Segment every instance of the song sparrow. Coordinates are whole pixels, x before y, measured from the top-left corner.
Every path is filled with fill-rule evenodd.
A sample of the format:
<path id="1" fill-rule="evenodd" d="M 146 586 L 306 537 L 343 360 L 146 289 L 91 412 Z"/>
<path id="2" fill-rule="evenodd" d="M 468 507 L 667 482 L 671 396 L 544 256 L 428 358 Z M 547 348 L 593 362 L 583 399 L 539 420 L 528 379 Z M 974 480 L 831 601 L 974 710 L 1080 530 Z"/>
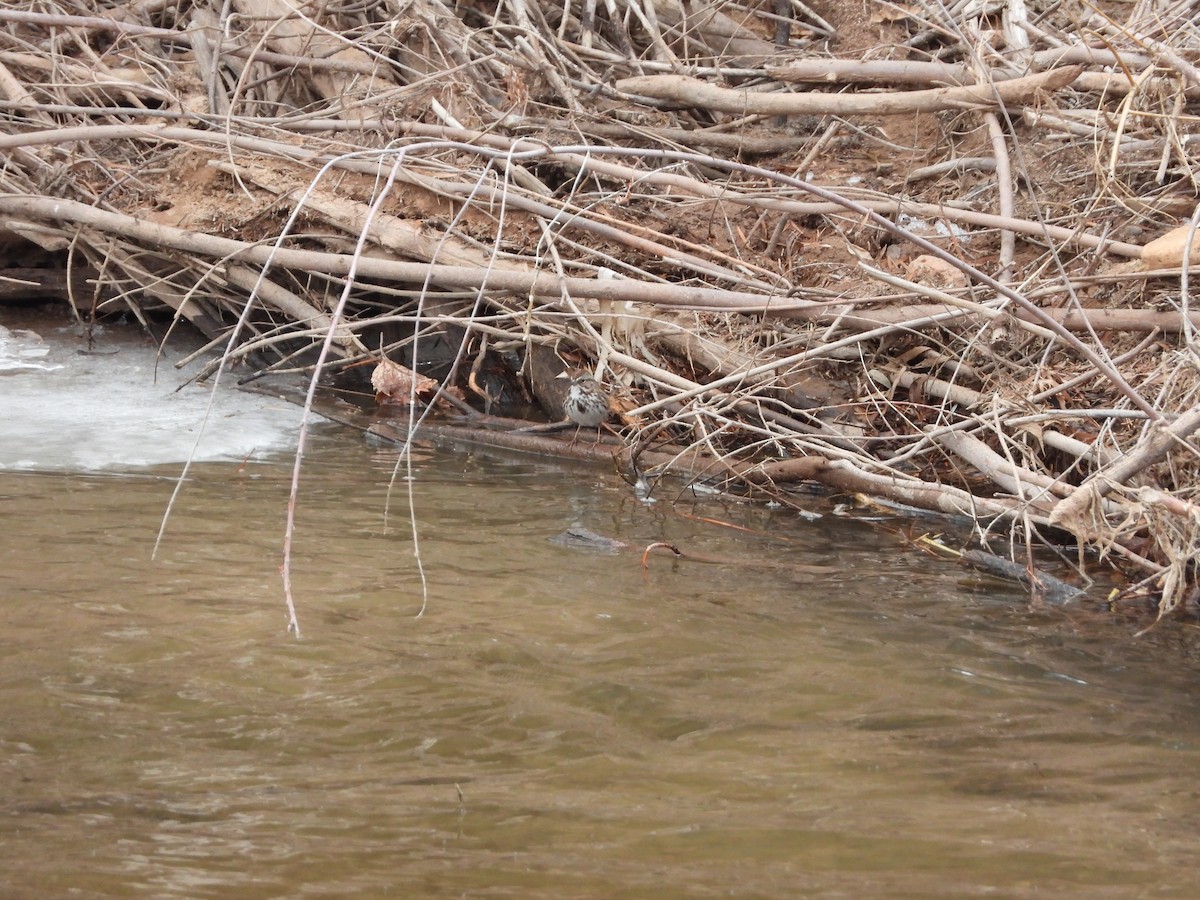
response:
<path id="1" fill-rule="evenodd" d="M 597 427 L 607 419 L 610 412 L 610 398 L 602 386 L 590 375 L 584 374 L 573 378 L 569 372 L 564 372 L 556 377 L 571 379 L 571 383 L 563 403 L 565 415 L 573 422 L 582 427 L 592 428 Z"/>

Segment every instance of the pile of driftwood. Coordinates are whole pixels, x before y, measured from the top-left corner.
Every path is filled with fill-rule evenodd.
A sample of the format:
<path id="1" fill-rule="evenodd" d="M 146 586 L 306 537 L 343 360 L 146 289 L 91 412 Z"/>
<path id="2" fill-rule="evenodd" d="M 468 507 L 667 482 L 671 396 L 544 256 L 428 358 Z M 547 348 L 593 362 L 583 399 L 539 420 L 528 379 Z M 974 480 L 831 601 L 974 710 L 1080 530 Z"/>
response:
<path id="1" fill-rule="evenodd" d="M 521 0 L 221 0 L 37 1 L 0 8 L 0 299 L 66 297 L 84 318 L 131 311 L 151 328 L 186 319 L 246 377 L 286 372 L 368 372 L 383 359 L 417 371 L 451 397 L 494 412 L 565 364 L 593 371 L 616 397 L 622 466 L 640 477 L 669 471 L 738 485 L 788 503 L 801 480 L 972 519 L 977 540 L 1014 553 L 1057 547 L 1076 560 L 1113 559 L 1168 611 L 1195 591 L 1200 505 L 1194 432 L 1200 427 L 1200 364 L 1188 269 L 1196 240 L 1200 15 L 1183 0 L 1032 4 L 995 0 L 807 5 L 799 0 L 572 0 L 540 5 Z"/>

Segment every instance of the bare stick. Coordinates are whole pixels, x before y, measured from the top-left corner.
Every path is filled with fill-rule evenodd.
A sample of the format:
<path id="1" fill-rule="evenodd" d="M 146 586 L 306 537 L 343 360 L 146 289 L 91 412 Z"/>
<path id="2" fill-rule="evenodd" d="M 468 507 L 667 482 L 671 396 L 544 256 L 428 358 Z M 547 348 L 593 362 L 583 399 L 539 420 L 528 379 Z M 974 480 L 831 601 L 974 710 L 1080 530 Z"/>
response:
<path id="1" fill-rule="evenodd" d="M 616 83 L 616 88 L 626 94 L 685 103 L 690 107 L 735 114 L 792 115 L 885 116 L 968 108 L 992 109 L 999 104 L 1018 104 L 1032 102 L 1040 92 L 1056 90 L 1069 84 L 1084 70 L 1076 65 L 1047 72 L 992 84 L 879 94 L 762 94 L 720 87 L 692 77 L 679 75 L 651 75 L 622 79 Z"/>

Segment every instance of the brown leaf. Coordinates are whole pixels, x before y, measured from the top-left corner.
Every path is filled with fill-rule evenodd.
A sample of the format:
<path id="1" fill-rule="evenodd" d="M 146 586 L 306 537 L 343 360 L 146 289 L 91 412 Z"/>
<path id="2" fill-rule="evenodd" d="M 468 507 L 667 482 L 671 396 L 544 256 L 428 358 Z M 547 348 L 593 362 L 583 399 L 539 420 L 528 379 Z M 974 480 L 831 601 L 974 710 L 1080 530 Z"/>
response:
<path id="1" fill-rule="evenodd" d="M 1194 232 L 1190 226 L 1186 225 L 1174 229 L 1145 245 L 1141 259 L 1141 264 L 1146 269 L 1181 267 L 1183 263 L 1185 251 L 1192 269 L 1200 265 L 1200 234 L 1194 236 L 1189 250 L 1188 235 Z"/>
<path id="2" fill-rule="evenodd" d="M 426 399 L 436 391 L 439 382 L 421 375 L 406 367 L 387 359 L 382 359 L 378 364 L 371 375 L 371 384 L 375 388 L 377 402 L 407 404 L 414 393 L 417 397 Z"/>

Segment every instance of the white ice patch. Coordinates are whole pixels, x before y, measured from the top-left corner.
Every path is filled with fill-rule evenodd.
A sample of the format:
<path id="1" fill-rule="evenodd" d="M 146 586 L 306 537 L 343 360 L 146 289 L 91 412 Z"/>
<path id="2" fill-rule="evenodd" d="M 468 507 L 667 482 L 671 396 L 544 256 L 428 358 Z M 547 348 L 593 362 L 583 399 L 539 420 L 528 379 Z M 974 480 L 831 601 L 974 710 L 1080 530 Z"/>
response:
<path id="1" fill-rule="evenodd" d="M 232 379 L 227 373 L 205 422 L 212 387 L 187 384 L 176 392 L 199 363 L 180 373 L 172 364 L 183 351 L 168 351 L 162 358 L 141 332 L 130 329 L 107 328 L 93 353 L 81 352 L 84 343 L 66 329 L 44 330 L 46 340 L 34 332 L 0 327 L 0 470 L 74 471 L 127 470 L 168 463 L 181 463 L 191 455 L 197 460 L 238 460 L 294 447 L 300 419 L 300 409 L 288 403 L 231 389 Z"/>

